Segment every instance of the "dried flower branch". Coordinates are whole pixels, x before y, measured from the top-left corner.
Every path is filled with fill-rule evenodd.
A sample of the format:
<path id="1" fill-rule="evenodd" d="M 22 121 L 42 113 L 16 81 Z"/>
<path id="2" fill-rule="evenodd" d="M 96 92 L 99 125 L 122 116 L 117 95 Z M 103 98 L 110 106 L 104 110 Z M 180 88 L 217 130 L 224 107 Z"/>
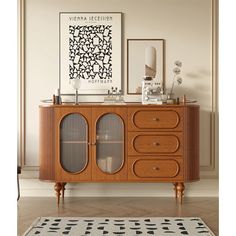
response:
<path id="1" fill-rule="evenodd" d="M 182 67 L 182 62 L 178 60 L 176 62 L 175 60 L 175 65 L 179 67 Z"/>
<path id="2" fill-rule="evenodd" d="M 173 92 L 175 81 L 176 80 L 178 85 L 182 84 L 182 79 L 179 75 L 177 78 L 177 74 L 178 76 L 181 72 L 181 69 L 180 69 L 182 66 L 182 62 L 178 60 L 174 63 L 175 66 L 173 70 L 174 75 L 173 78 L 172 85 L 170 93 L 171 95 Z"/>

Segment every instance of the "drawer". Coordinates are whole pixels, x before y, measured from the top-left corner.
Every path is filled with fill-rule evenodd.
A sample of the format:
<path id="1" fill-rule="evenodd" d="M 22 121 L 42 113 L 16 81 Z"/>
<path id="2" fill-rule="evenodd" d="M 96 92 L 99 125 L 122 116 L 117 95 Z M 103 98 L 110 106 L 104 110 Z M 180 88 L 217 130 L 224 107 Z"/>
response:
<path id="1" fill-rule="evenodd" d="M 166 133 L 146 132 L 129 132 L 128 135 L 128 155 L 148 155 L 165 154 L 169 154 L 182 155 L 182 134 L 181 132 L 177 133 L 170 133 L 164 132 Z"/>
<path id="2" fill-rule="evenodd" d="M 173 130 L 174 129 L 181 130 L 182 128 L 182 122 L 183 116 L 182 118 L 183 111 L 182 109 L 168 110 L 155 109 L 141 110 L 129 109 L 129 130 L 142 129 L 159 129 L 163 130 L 165 129 L 169 129 Z"/>
<path id="3" fill-rule="evenodd" d="M 131 170 L 129 173 L 129 178 L 133 178 L 144 179 L 148 178 L 149 179 L 157 178 L 160 179 L 174 179 L 178 178 L 181 179 L 183 175 L 182 165 L 182 161 L 181 160 L 177 160 L 172 158 L 173 159 L 133 159 L 129 160 L 129 167 Z"/>

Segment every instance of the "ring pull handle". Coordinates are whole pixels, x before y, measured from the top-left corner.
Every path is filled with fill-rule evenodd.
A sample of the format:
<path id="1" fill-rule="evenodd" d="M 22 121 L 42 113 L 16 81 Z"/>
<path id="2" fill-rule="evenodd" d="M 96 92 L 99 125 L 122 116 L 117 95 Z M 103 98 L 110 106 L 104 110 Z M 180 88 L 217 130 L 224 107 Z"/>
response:
<path id="1" fill-rule="evenodd" d="M 154 168 L 152 169 L 157 171 L 161 169 L 158 167 L 152 167 Z"/>
<path id="2" fill-rule="evenodd" d="M 153 121 L 159 121 L 159 118 L 155 117 L 154 119 L 153 117 Z"/>
<path id="3" fill-rule="evenodd" d="M 153 144 L 154 146 L 158 146 L 161 145 L 157 142 L 154 142 Z"/>

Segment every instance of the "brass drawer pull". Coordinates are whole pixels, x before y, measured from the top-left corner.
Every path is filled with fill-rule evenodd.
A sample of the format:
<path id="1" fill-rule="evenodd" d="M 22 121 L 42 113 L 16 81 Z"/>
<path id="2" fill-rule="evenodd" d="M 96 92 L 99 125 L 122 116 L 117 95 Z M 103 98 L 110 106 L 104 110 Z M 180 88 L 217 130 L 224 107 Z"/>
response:
<path id="1" fill-rule="evenodd" d="M 153 118 L 153 121 L 159 121 L 159 118 Z"/>
<path id="2" fill-rule="evenodd" d="M 154 146 L 158 146 L 161 145 L 157 142 L 154 142 L 153 144 Z"/>
<path id="3" fill-rule="evenodd" d="M 158 167 L 152 167 L 154 168 L 152 169 L 157 171 L 161 169 Z"/>

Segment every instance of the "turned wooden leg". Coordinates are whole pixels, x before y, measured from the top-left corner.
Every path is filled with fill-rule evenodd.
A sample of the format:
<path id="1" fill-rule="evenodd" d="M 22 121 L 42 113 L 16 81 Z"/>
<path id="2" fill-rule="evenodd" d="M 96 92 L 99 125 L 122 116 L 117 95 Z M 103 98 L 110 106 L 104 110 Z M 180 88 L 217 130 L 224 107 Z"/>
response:
<path id="1" fill-rule="evenodd" d="M 62 184 L 58 182 L 56 184 L 55 182 L 54 188 L 56 192 L 57 199 L 57 203 L 59 206 L 60 201 L 60 197 L 61 193 L 60 193 L 62 189 Z"/>
<path id="2" fill-rule="evenodd" d="M 177 198 L 177 187 L 178 183 L 173 183 L 174 187 L 175 195 L 176 200 Z"/>
<path id="3" fill-rule="evenodd" d="M 184 183 L 180 182 L 179 181 L 176 185 L 177 198 L 180 204 L 182 204 L 182 199 L 184 194 L 183 193 L 185 188 Z"/>
<path id="4" fill-rule="evenodd" d="M 66 183 L 64 181 L 62 184 L 61 182 L 62 188 L 62 198 L 64 201 L 64 197 L 65 187 Z"/>

